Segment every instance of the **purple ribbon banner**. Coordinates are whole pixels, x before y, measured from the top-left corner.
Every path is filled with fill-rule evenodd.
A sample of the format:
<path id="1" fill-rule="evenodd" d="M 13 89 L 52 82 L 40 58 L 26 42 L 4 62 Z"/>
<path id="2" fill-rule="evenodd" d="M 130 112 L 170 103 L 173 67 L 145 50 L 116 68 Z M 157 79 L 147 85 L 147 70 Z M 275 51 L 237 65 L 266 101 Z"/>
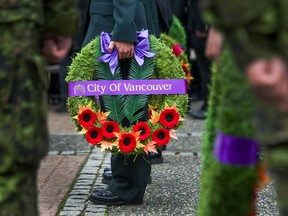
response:
<path id="1" fill-rule="evenodd" d="M 247 138 L 237 137 L 221 133 L 222 132 L 217 132 L 217 136 L 215 141 L 214 154 L 216 158 L 219 162 L 223 164 L 234 165 L 247 166 L 254 165 L 257 163 L 258 159 L 258 144 L 256 140 Z"/>
<path id="2" fill-rule="evenodd" d="M 88 96 L 111 95 L 138 95 L 161 94 L 187 94 L 186 79 L 158 79 L 156 80 L 105 80 L 85 81 L 69 82 L 68 87 L 69 95 L 70 97 L 75 96 Z"/>

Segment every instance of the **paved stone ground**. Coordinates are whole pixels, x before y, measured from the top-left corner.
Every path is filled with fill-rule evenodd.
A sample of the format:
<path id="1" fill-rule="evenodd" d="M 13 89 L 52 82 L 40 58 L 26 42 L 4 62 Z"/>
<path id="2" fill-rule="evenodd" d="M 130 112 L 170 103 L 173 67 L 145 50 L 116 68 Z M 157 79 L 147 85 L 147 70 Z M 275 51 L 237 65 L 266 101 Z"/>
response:
<path id="1" fill-rule="evenodd" d="M 197 205 L 199 194 L 199 183 L 201 164 L 201 144 L 204 128 L 204 121 L 191 119 L 187 117 L 183 127 L 178 132 L 179 141 L 173 141 L 167 146 L 167 150 L 163 152 L 164 156 L 164 163 L 159 165 L 152 165 L 152 183 L 147 186 L 143 205 L 136 205 L 109 207 L 105 206 L 95 205 L 87 199 L 89 193 L 96 187 L 107 187 L 101 183 L 101 176 L 105 167 L 109 167 L 110 153 L 102 154 L 98 148 L 92 149 L 73 129 L 73 125 L 69 116 L 65 114 L 58 115 L 49 111 L 50 126 L 51 134 L 50 139 L 51 145 L 49 158 L 56 157 L 63 157 L 75 164 L 75 170 L 79 170 L 79 175 L 62 169 L 65 179 L 73 179 L 73 174 L 76 181 L 70 182 L 65 180 L 66 185 L 62 186 L 66 188 L 70 187 L 70 191 L 67 190 L 66 196 L 61 205 L 59 201 L 63 196 L 59 194 L 59 199 L 55 198 L 54 203 L 59 205 L 59 215 L 72 216 L 78 215 L 85 216 L 143 216 L 169 216 L 173 215 L 182 216 L 196 216 Z M 277 216 L 278 214 L 272 182 L 259 193 L 258 210 L 258 215 L 265 216 Z M 41 215 L 54 215 L 55 211 L 48 213 L 44 206 L 41 210 L 41 205 L 45 206 L 39 198 Z M 46 173 L 46 177 L 57 184 L 58 178 Z M 47 164 L 49 159 L 43 161 L 43 168 Z M 59 159 L 51 159 L 57 164 Z M 57 118 L 57 120 L 53 121 L 53 118 Z M 82 162 L 84 165 L 82 169 Z M 57 122 L 56 126 L 53 125 Z"/>
<path id="2" fill-rule="evenodd" d="M 84 161 L 86 157 L 85 155 L 75 155 L 71 156 L 63 155 L 57 155 L 51 156 L 45 158 L 42 163 L 39 172 L 38 184 L 39 196 L 38 198 L 40 203 L 39 209 L 40 215 L 47 216 L 56 215 L 58 210 L 59 204 L 63 200 L 79 171 L 80 166 Z"/>

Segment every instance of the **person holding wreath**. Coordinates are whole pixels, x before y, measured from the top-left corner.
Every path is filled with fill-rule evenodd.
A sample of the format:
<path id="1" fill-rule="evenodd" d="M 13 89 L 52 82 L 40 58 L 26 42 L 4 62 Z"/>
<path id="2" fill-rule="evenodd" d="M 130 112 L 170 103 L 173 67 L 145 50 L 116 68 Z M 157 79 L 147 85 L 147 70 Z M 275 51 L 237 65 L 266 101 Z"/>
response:
<path id="1" fill-rule="evenodd" d="M 118 54 L 119 65 L 121 72 L 121 76 L 123 80 L 127 79 L 130 65 L 130 60 L 134 55 L 134 45 L 137 41 L 137 32 L 148 29 L 150 33 L 159 38 L 159 31 L 155 1 L 153 0 L 94 0 L 89 1 L 88 10 L 84 28 L 84 39 L 82 47 L 86 45 L 102 32 L 111 33 L 111 41 L 108 48 L 111 51 L 117 48 Z M 135 204 L 142 204 L 148 178 L 151 172 L 151 164 L 145 155 L 140 155 L 136 158 L 132 155 L 126 156 L 122 154 L 111 155 L 111 160 L 112 178 L 107 189 L 95 189 L 89 196 L 89 200 L 96 204 L 112 205 Z M 142 108 L 144 115 L 139 121 L 146 121 L 148 117 L 148 107 L 146 101 L 146 106 Z M 119 124 L 125 127 L 129 127 L 131 123 L 125 117 Z M 99 97 L 101 111 L 105 112 L 105 107 L 102 96 Z"/>

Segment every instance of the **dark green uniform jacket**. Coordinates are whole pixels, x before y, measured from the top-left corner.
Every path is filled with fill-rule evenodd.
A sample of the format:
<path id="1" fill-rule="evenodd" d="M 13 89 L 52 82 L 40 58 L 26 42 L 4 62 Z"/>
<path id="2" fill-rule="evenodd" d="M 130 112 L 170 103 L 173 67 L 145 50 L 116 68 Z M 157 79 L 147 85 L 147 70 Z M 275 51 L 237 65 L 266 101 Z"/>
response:
<path id="1" fill-rule="evenodd" d="M 90 42 L 93 39 L 102 32 L 112 33 L 112 39 L 116 41 L 137 42 L 136 33 L 137 32 L 145 29 L 149 29 L 149 34 L 153 34 L 157 37 L 159 36 L 158 23 L 155 2 L 152 0 L 119 0 L 115 1 L 109 0 L 91 0 L 90 5 L 85 25 L 87 27 L 84 29 L 85 35 L 83 46 Z"/>

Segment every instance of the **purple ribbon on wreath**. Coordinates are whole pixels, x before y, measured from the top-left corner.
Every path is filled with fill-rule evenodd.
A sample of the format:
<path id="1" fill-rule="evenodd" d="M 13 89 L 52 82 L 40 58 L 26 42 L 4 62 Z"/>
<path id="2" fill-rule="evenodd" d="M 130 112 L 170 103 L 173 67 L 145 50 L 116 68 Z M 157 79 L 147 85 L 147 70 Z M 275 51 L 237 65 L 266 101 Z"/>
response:
<path id="1" fill-rule="evenodd" d="M 111 41 L 111 34 L 104 32 L 102 32 L 100 36 L 100 40 L 101 52 L 105 54 L 98 58 L 98 60 L 103 62 L 105 63 L 109 63 L 110 69 L 112 74 L 114 75 L 114 73 L 118 64 L 118 54 L 117 49 L 114 48 L 111 53 L 108 48 Z"/>
<path id="2" fill-rule="evenodd" d="M 134 53 L 134 57 L 137 62 L 140 65 L 138 66 L 143 66 L 144 62 L 144 57 L 146 57 L 150 58 L 155 56 L 157 54 L 150 52 L 150 46 L 148 34 L 148 30 L 143 30 L 145 31 L 137 32 L 137 36 L 138 38 L 137 42 L 135 46 Z"/>
<path id="3" fill-rule="evenodd" d="M 232 136 L 232 135 L 225 134 L 219 131 L 217 131 L 217 135 L 215 141 L 214 154 L 216 158 L 220 163 L 225 164 L 235 165 L 248 166 L 254 165 L 257 163 L 258 159 L 258 154 L 259 146 L 257 141 L 253 139 L 241 137 Z"/>
<path id="4" fill-rule="evenodd" d="M 116 48 L 113 49 L 111 53 L 108 48 L 108 47 L 111 41 L 111 34 L 104 32 L 102 32 L 100 36 L 100 41 L 101 51 L 104 55 L 98 58 L 98 60 L 109 64 L 110 69 L 112 74 L 114 75 L 116 68 L 118 64 L 118 52 Z M 146 57 L 150 58 L 155 56 L 156 54 L 150 52 L 150 48 L 148 30 L 143 30 L 145 31 L 137 32 L 137 43 L 135 44 L 134 51 L 134 57 L 137 62 L 139 66 L 143 66 L 144 62 L 144 57 Z"/>

